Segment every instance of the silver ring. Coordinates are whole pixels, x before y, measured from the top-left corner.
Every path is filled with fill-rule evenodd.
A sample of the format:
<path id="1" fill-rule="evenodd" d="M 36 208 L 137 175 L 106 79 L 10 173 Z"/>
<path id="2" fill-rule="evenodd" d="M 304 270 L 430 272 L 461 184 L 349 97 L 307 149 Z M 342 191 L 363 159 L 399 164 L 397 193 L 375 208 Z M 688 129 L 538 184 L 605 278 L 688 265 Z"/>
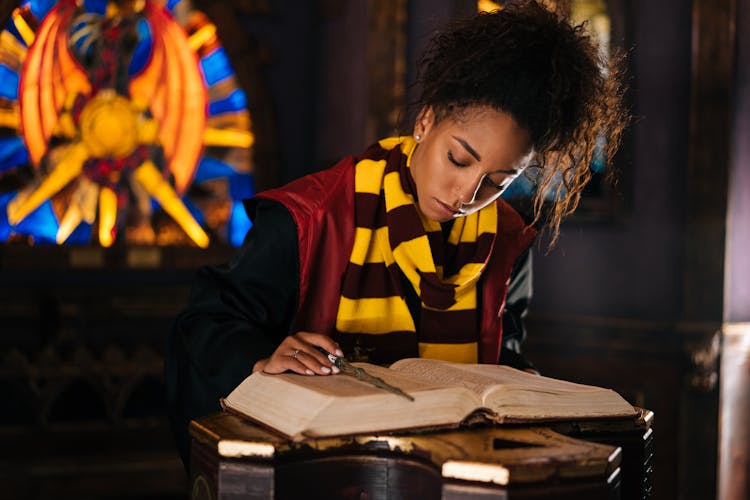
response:
<path id="1" fill-rule="evenodd" d="M 295 349 L 290 356 L 291 358 L 296 359 L 300 351 L 300 349 Z"/>

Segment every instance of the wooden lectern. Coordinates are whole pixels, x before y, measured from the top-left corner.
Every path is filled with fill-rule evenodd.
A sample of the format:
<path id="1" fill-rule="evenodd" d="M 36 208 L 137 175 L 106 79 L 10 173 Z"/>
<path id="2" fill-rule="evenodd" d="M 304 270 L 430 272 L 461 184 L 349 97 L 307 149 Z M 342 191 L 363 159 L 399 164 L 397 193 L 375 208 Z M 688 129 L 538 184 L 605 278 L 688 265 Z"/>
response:
<path id="1" fill-rule="evenodd" d="M 607 420 L 539 426 L 475 426 L 458 430 L 388 434 L 380 433 L 292 442 L 249 421 L 228 413 L 220 413 L 191 422 L 191 498 L 195 500 L 283 499 L 292 498 L 369 499 L 543 499 L 614 499 L 647 498 L 649 487 L 652 412 L 643 411 L 637 420 Z"/>

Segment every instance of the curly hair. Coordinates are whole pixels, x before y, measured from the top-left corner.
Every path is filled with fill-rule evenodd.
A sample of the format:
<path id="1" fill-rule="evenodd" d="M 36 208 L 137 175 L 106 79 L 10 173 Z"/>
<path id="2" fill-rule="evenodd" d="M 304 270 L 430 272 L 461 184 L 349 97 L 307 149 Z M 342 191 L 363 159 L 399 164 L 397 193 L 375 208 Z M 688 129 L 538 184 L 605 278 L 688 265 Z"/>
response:
<path id="1" fill-rule="evenodd" d="M 589 165 L 602 135 L 607 137 L 604 154 L 610 163 L 629 118 L 623 103 L 622 56 L 603 58 L 596 42 L 586 31 L 586 25 L 572 26 L 564 19 L 532 0 L 512 3 L 500 11 L 478 14 L 471 18 L 459 21 L 433 36 L 418 65 L 417 82 L 422 91 L 417 105 L 432 108 L 437 120 L 454 117 L 471 106 L 486 106 L 509 113 L 530 134 L 535 154 L 535 163 L 541 168 L 533 203 L 534 223 L 544 222 L 552 232 L 551 247 L 556 241 L 563 218 L 573 212 L 579 203 L 583 189 L 591 176 Z M 554 202 L 547 211 L 544 200 L 551 196 Z"/>

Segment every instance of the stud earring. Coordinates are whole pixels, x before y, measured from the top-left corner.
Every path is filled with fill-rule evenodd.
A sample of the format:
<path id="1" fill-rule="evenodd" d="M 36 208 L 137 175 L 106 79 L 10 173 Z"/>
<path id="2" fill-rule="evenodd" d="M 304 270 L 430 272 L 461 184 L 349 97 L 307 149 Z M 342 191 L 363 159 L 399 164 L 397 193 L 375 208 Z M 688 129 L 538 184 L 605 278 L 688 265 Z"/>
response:
<path id="1" fill-rule="evenodd" d="M 419 142 L 421 139 L 421 135 L 417 134 L 416 133 L 414 137 L 417 142 Z"/>

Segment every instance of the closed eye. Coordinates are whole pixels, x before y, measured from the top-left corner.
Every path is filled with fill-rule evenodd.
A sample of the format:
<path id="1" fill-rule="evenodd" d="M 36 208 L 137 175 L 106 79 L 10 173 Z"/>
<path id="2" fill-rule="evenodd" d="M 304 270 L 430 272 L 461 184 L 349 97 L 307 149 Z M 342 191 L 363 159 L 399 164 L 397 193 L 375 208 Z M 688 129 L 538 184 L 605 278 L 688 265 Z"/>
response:
<path id="1" fill-rule="evenodd" d="M 451 163 L 458 167 L 465 167 L 469 164 L 463 163 L 456 160 L 452 153 L 449 149 L 448 154 L 448 158 Z"/>

